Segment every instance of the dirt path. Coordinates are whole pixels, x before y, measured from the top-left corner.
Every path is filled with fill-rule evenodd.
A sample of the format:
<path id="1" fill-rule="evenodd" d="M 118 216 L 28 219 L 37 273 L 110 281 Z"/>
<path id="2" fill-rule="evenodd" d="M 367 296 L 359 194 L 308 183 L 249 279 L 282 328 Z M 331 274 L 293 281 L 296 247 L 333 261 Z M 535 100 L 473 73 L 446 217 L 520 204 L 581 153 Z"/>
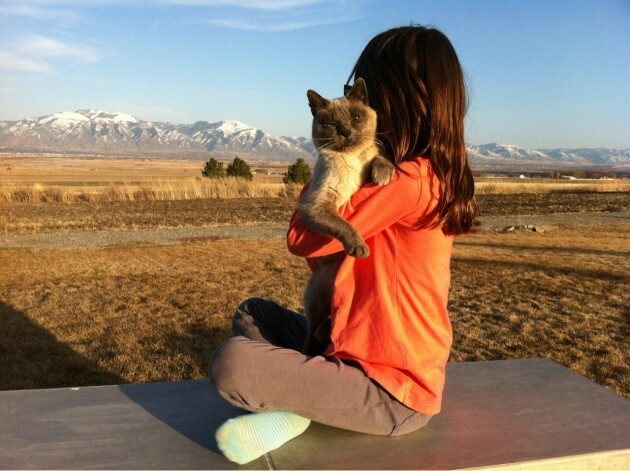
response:
<path id="1" fill-rule="evenodd" d="M 287 224 L 248 224 L 246 225 L 226 225 L 210 227 L 159 228 L 132 230 L 117 230 L 86 232 L 48 233 L 4 236 L 0 238 L 0 249 L 33 249 L 40 250 L 63 249 L 101 249 L 106 247 L 137 244 L 164 245 L 176 245 L 193 241 L 220 239 L 280 239 L 285 237 Z M 630 210 L 625 212 L 579 213 L 563 213 L 538 215 L 490 216 L 478 218 L 481 223 L 478 232 L 491 233 L 503 232 L 513 227 L 515 231 L 524 230 L 548 231 L 564 228 L 630 223 Z"/>
<path id="2" fill-rule="evenodd" d="M 130 230 L 118 230 L 87 232 L 53 233 L 7 236 L 0 238 L 0 248 L 26 248 L 43 250 L 58 249 L 99 249 L 112 246 L 139 244 L 162 245 L 175 245 L 198 240 L 227 239 L 253 239 L 284 238 L 287 229 L 286 225 L 275 225 L 261 224 L 253 225 L 206 227 L 169 228 Z"/>
<path id="3" fill-rule="evenodd" d="M 288 222 L 296 206 L 295 198 L 238 198 L 234 199 L 209 199 L 166 201 L 145 201 L 65 204 L 57 203 L 0 203 L 0 234 L 11 235 L 112 231 L 132 231 L 167 228 L 237 226 L 256 224 L 277 225 Z M 558 192 L 560 193 L 483 195 L 477 196 L 482 219 L 495 216 L 510 218 L 515 215 L 552 215 L 566 213 L 602 213 L 626 211 L 630 209 L 630 192 Z"/>

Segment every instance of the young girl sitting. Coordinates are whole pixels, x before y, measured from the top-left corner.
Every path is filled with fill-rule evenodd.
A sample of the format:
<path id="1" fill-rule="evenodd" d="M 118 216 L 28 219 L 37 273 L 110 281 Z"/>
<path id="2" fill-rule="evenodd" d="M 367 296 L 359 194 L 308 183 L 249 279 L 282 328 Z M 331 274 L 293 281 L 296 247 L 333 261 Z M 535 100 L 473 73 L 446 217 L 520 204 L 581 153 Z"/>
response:
<path id="1" fill-rule="evenodd" d="M 307 331 L 305 317 L 264 299 L 248 299 L 237 308 L 233 321 L 234 337 L 216 349 L 209 364 L 210 376 L 218 392 L 230 403 L 254 413 L 228 420 L 216 432 L 217 445 L 228 459 L 241 464 L 252 461 L 305 431 L 311 420 L 332 426 L 367 433 L 393 436 L 418 430 L 440 411 L 446 366 L 453 338 L 447 310 L 453 236 L 471 231 L 476 214 L 473 177 L 468 164 L 464 140 L 464 119 L 467 103 L 462 69 L 450 41 L 439 31 L 418 26 L 391 29 L 373 37 L 361 54 L 350 77 L 365 79 L 370 106 L 378 113 L 378 136 L 382 153 L 398 168 L 392 181 L 383 187 L 367 183 L 339 211 L 359 231 L 371 251 L 368 258 L 347 257 L 339 241 L 307 229 L 295 212 L 286 238 L 290 252 L 306 258 L 314 269 L 318 257 L 344 257 L 333 286 L 331 343 L 323 356 L 310 357 L 300 353 Z"/>

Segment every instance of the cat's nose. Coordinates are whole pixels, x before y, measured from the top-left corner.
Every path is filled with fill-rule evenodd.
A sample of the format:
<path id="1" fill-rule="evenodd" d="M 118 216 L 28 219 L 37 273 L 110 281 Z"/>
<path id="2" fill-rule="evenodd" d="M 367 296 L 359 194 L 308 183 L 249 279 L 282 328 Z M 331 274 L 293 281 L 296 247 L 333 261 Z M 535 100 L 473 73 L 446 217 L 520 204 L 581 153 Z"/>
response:
<path id="1" fill-rule="evenodd" d="M 338 126 L 337 130 L 338 134 L 344 137 L 345 138 L 349 137 L 351 130 L 348 128 L 344 126 Z"/>

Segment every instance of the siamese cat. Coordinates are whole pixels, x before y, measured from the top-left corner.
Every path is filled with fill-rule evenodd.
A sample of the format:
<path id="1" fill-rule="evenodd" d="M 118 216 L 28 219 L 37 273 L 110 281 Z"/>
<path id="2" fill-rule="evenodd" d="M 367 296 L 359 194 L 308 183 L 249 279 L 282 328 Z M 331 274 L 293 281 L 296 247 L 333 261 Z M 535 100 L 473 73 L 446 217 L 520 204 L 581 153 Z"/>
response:
<path id="1" fill-rule="evenodd" d="M 301 219 L 307 228 L 340 240 L 347 255 L 361 258 L 369 256 L 370 250 L 356 228 L 340 216 L 338 210 L 368 179 L 379 185 L 385 185 L 394 177 L 395 166 L 379 153 L 376 138 L 377 114 L 368 104 L 367 89 L 364 80 L 359 77 L 345 97 L 334 99 L 325 99 L 311 89 L 306 92 L 313 117 L 312 137 L 319 154 L 310 184 L 300 201 L 298 208 Z M 334 281 L 343 257 L 335 255 L 317 259 L 318 269 L 310 278 L 304 294 L 304 306 L 308 324 L 308 335 L 302 351 L 311 356 L 322 354 L 330 342 L 331 323 L 330 318 Z"/>

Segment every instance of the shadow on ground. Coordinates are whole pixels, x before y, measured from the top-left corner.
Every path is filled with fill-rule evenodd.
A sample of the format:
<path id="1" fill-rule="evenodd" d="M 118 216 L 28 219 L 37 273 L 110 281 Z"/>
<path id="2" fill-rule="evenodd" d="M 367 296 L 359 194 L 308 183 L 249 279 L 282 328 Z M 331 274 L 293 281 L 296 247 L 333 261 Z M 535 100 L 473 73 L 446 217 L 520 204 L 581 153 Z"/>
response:
<path id="1" fill-rule="evenodd" d="M 58 341 L 56 337 L 33 321 L 23 312 L 0 300 L 0 386 L 1 390 L 34 389 L 94 385 L 117 384 L 122 382 L 120 376 L 105 369 L 92 360 L 78 353 L 67 345 Z"/>
<path id="2" fill-rule="evenodd" d="M 228 419 L 246 413 L 230 405 L 220 397 L 209 380 L 186 381 L 119 385 L 119 390 L 146 411 L 172 429 L 206 449 L 220 455 L 214 438 L 214 434 L 218 427 Z"/>

